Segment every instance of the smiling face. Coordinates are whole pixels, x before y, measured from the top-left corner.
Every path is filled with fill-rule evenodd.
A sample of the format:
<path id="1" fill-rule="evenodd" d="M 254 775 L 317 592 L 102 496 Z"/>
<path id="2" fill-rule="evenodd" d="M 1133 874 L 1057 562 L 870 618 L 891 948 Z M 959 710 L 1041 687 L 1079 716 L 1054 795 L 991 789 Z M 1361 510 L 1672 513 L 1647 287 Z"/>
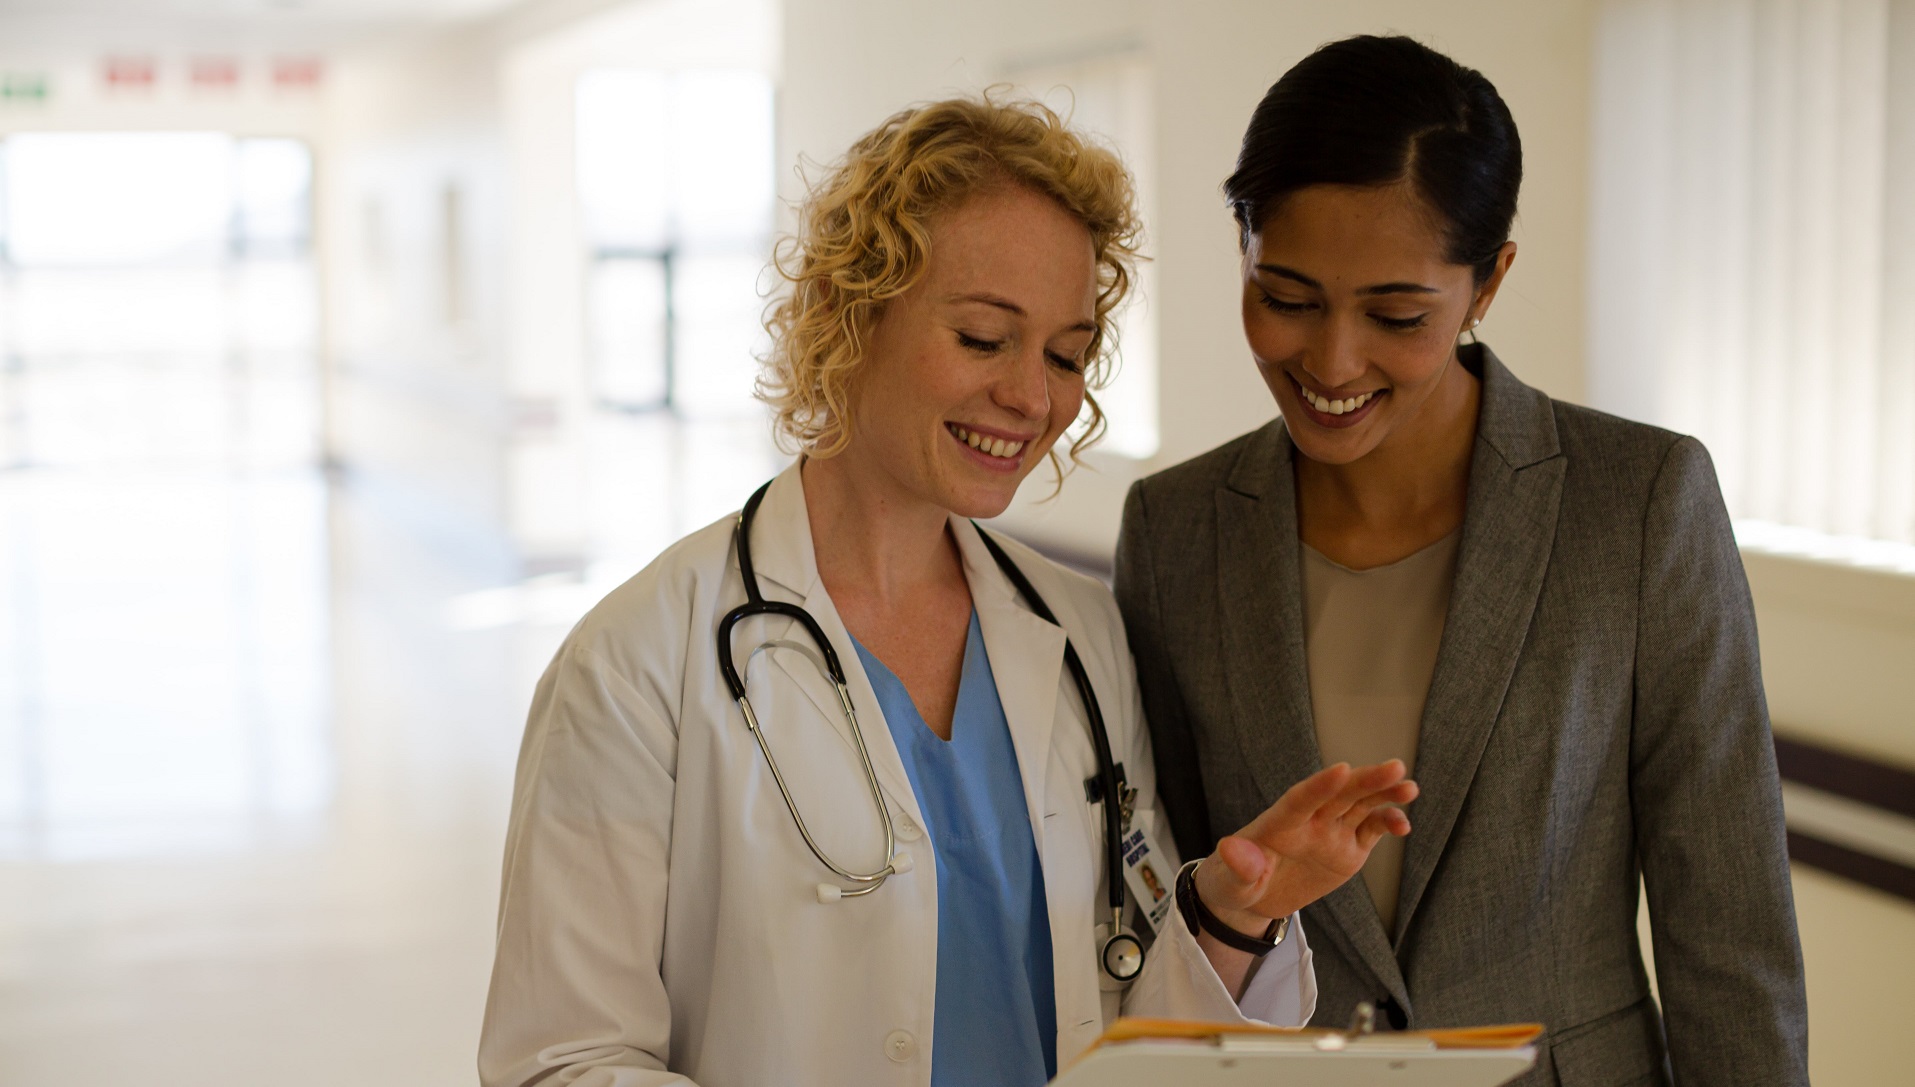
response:
<path id="1" fill-rule="evenodd" d="M 993 517 L 1008 507 L 1019 485 L 1075 419 L 1084 400 L 1083 356 L 1095 332 L 1096 268 L 1090 231 L 1057 202 L 1024 186 L 1005 184 L 977 193 L 933 221 L 924 272 L 915 285 L 885 306 L 852 389 L 851 440 L 842 454 L 862 472 L 883 480 L 891 492 L 968 517 Z"/>
<path id="2" fill-rule="evenodd" d="M 1385 444 L 1413 443 L 1448 421 L 1448 409 L 1468 402 L 1469 375 L 1454 358 L 1459 333 L 1485 313 L 1514 255 L 1514 243 L 1506 243 L 1491 276 L 1479 287 L 1469 266 L 1450 262 L 1439 222 L 1408 186 L 1364 187 L 1317 185 L 1290 194 L 1247 241 L 1243 259 L 1242 321 L 1255 362 L 1275 397 L 1298 450 L 1313 461 L 1342 465 L 1360 460 Z"/>

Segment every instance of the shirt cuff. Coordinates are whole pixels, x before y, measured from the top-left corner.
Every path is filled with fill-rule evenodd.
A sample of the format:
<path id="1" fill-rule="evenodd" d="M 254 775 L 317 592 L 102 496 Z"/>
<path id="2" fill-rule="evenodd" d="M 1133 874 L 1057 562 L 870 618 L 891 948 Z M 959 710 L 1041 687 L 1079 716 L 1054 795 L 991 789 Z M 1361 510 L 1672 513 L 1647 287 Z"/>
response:
<path id="1" fill-rule="evenodd" d="M 1177 908 L 1171 910 L 1148 955 L 1145 968 L 1124 999 L 1123 1010 L 1126 1015 L 1294 1027 L 1306 1025 L 1316 1006 L 1317 988 L 1312 959 L 1299 914 L 1292 914 L 1286 938 L 1259 964 L 1240 1002 L 1232 998 Z"/>

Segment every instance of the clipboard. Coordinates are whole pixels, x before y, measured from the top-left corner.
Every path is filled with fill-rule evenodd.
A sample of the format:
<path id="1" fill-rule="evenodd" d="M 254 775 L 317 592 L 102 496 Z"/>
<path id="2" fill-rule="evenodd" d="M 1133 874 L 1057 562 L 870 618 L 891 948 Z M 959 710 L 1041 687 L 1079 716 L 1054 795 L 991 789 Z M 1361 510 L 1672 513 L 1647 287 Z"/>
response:
<path id="1" fill-rule="evenodd" d="M 1233 1024 L 1127 1018 L 1118 1020 L 1092 1047 L 1053 1082 L 1052 1087 L 1161 1087 L 1166 1083 L 1202 1087 L 1432 1087 L 1497 1087 L 1529 1070 L 1538 1055 L 1532 1043 L 1544 1030 L 1537 1024 L 1380 1034 Z"/>

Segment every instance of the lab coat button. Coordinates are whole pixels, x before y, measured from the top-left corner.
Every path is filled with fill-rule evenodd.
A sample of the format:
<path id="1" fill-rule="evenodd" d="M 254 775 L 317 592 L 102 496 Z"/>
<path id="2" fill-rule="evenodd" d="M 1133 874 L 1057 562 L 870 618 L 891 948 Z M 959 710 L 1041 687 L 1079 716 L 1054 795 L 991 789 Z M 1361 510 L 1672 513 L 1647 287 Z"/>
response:
<path id="1" fill-rule="evenodd" d="M 890 1060 L 900 1063 L 908 1062 L 916 1055 L 916 1039 L 908 1032 L 896 1029 L 885 1037 L 884 1044 L 885 1053 Z"/>
<path id="2" fill-rule="evenodd" d="M 917 823 L 906 816 L 897 823 L 897 836 L 904 841 L 915 841 L 919 839 L 922 833 Z"/>

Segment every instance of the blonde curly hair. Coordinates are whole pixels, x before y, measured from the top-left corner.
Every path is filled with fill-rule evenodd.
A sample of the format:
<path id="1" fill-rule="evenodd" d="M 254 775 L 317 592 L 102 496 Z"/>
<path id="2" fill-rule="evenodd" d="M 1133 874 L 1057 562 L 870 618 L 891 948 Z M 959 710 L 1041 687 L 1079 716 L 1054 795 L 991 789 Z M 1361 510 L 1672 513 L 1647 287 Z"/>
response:
<path id="1" fill-rule="evenodd" d="M 1074 133 L 1054 111 L 1035 101 L 1004 98 L 996 87 L 982 95 L 923 104 L 897 113 L 855 143 L 800 204 L 797 230 L 774 249 L 773 266 L 790 288 L 770 304 L 764 321 L 772 343 L 757 384 L 757 396 L 771 406 L 779 442 L 790 451 L 823 458 L 839 454 L 849 441 L 850 388 L 885 303 L 908 290 L 925 271 L 932 219 L 980 190 L 999 183 L 1022 184 L 1051 197 L 1088 228 L 1097 268 L 1096 328 L 1083 356 L 1089 424 L 1070 445 L 1072 461 L 1103 435 L 1106 421 L 1093 393 L 1107 384 L 1116 337 L 1114 315 L 1135 281 L 1141 226 L 1134 209 L 1133 180 L 1115 153 Z"/>

